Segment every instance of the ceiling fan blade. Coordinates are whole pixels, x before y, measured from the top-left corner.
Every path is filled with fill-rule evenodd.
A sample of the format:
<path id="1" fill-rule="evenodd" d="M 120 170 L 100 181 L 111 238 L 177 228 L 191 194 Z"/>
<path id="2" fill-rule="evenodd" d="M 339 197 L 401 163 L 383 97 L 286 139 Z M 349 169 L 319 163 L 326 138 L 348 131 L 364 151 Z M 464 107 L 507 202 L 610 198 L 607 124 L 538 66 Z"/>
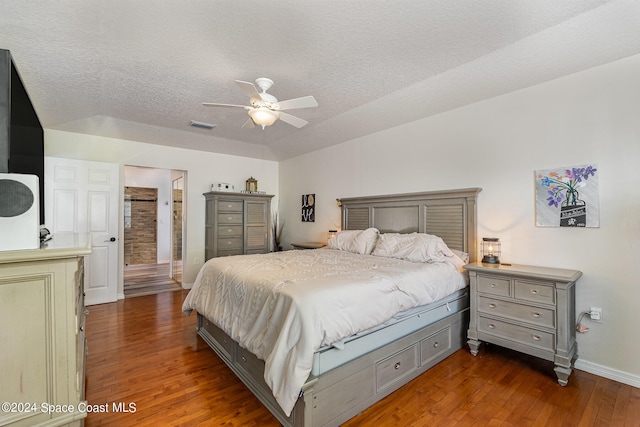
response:
<path id="1" fill-rule="evenodd" d="M 281 111 L 284 110 L 317 107 L 318 105 L 316 100 L 312 95 L 303 97 L 281 101 L 277 103 Z"/>
<path id="2" fill-rule="evenodd" d="M 238 80 L 236 80 L 236 82 L 240 87 L 249 97 L 253 102 L 262 102 L 262 98 L 259 93 L 255 86 L 251 83 Z"/>
<path id="3" fill-rule="evenodd" d="M 203 102 L 202 105 L 205 106 L 221 107 L 234 108 L 238 108 L 249 109 L 252 108 L 248 106 L 229 104 L 213 103 L 207 102 Z"/>
<path id="4" fill-rule="evenodd" d="M 297 128 L 301 128 L 305 126 L 308 122 L 304 120 L 289 114 L 280 111 L 279 115 L 279 119 L 286 123 L 287 123 Z"/>
<path id="5" fill-rule="evenodd" d="M 255 124 L 251 118 L 250 118 L 243 124 L 242 128 L 251 128 L 255 127 Z"/>

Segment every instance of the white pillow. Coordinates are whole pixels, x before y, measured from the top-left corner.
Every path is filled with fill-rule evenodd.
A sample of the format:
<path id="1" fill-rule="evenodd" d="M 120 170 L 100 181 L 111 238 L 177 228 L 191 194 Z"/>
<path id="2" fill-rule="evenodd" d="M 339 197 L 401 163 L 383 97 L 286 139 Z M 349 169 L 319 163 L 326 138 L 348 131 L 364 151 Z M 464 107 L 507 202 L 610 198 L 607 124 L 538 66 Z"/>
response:
<path id="1" fill-rule="evenodd" d="M 368 255 L 370 254 L 376 245 L 379 233 L 376 228 L 369 228 L 365 230 L 348 230 L 340 231 L 336 236 L 329 239 L 327 244 L 328 248 L 341 250 L 356 253 Z"/>
<path id="2" fill-rule="evenodd" d="M 402 234 L 396 233 L 384 233 L 379 236 L 378 242 L 371 255 L 403 259 L 412 262 L 436 262 L 448 260 L 454 255 L 441 238 L 437 236 L 421 233 Z"/>
<path id="3" fill-rule="evenodd" d="M 465 252 L 459 250 L 453 249 L 450 250 L 466 264 L 470 263 L 469 262 L 469 254 Z"/>

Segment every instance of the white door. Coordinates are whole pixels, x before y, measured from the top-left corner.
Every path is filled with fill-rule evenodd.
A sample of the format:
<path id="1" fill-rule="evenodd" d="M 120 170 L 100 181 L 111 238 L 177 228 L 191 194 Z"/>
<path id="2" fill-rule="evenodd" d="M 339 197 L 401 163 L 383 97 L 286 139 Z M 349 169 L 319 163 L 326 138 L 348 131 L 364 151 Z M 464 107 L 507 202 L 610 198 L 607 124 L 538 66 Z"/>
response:
<path id="1" fill-rule="evenodd" d="M 119 183 L 119 164 L 45 157 L 45 221 L 54 238 L 56 234 L 70 232 L 90 234 L 93 252 L 85 261 L 85 303 L 89 305 L 116 301 L 118 280 L 118 241 Z"/>

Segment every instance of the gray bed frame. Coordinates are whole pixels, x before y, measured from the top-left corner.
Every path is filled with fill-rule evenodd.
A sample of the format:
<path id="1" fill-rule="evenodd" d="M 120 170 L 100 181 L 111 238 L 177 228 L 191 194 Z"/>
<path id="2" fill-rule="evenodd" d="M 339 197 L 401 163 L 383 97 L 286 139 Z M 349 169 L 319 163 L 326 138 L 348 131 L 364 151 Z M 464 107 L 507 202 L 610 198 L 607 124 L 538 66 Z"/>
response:
<path id="1" fill-rule="evenodd" d="M 337 426 L 358 414 L 452 354 L 465 344 L 468 324 L 468 294 L 463 302 L 451 308 L 448 303 L 445 308 L 452 311 L 438 320 L 320 375 L 311 375 L 304 385 L 293 412 L 288 417 L 280 408 L 264 380 L 264 362 L 240 346 L 209 320 L 198 314 L 197 332 L 283 425 L 292 427 Z M 383 232 L 397 232 L 401 233 L 422 232 L 440 236 L 450 248 L 468 252 L 471 263 L 477 260 L 476 213 L 476 202 L 480 187 L 453 190 L 338 199 L 342 208 L 342 229 L 364 229 L 372 226 Z"/>

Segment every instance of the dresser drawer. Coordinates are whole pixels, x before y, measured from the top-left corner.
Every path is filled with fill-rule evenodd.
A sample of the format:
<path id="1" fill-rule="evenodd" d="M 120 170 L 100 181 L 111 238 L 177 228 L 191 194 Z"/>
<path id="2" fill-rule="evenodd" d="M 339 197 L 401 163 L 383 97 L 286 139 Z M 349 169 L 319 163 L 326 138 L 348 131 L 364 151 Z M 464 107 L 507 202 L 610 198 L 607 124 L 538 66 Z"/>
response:
<path id="1" fill-rule="evenodd" d="M 380 392 L 392 384 L 410 374 L 418 368 L 418 350 L 417 343 L 399 352 L 388 358 L 382 360 L 376 363 L 376 390 Z"/>
<path id="2" fill-rule="evenodd" d="M 220 200 L 218 203 L 218 212 L 243 212 L 243 201 L 239 200 Z"/>
<path id="3" fill-rule="evenodd" d="M 478 292 L 502 296 L 511 296 L 510 287 L 510 280 L 508 279 L 498 278 L 486 276 L 478 276 L 477 283 L 478 288 Z"/>
<path id="4" fill-rule="evenodd" d="M 244 253 L 242 249 L 240 248 L 241 249 L 229 250 L 218 250 L 217 253 L 217 257 L 222 257 L 239 255 L 243 255 Z"/>
<path id="5" fill-rule="evenodd" d="M 438 356 L 451 348 L 451 329 L 448 327 L 421 341 L 420 342 L 420 355 L 421 365 L 425 365 Z"/>
<path id="6" fill-rule="evenodd" d="M 227 212 L 221 212 L 219 213 L 218 214 L 218 223 L 221 224 L 242 224 L 243 218 L 243 214 L 241 213 Z"/>
<path id="7" fill-rule="evenodd" d="M 522 300 L 553 305 L 555 305 L 555 288 L 551 285 L 547 285 L 535 282 L 531 282 L 522 280 L 516 280 L 515 285 L 515 298 Z"/>
<path id="8" fill-rule="evenodd" d="M 554 328 L 556 324 L 555 317 L 555 310 L 530 306 L 519 303 L 517 303 L 495 299 L 483 296 L 478 297 L 478 312 L 491 314 L 525 322 L 540 326 Z"/>
<path id="9" fill-rule="evenodd" d="M 242 250 L 242 241 L 243 243 L 242 237 L 229 237 L 227 238 L 220 238 L 217 240 L 218 244 L 218 251 L 229 251 Z"/>
<path id="10" fill-rule="evenodd" d="M 478 330 L 487 334 L 535 347 L 545 350 L 551 351 L 555 351 L 555 336 L 554 334 L 525 327 L 494 319 L 486 318 L 480 315 L 478 323 Z"/>
<path id="11" fill-rule="evenodd" d="M 218 237 L 235 237 L 242 236 L 243 230 L 242 225 L 220 225 L 217 227 Z"/>

